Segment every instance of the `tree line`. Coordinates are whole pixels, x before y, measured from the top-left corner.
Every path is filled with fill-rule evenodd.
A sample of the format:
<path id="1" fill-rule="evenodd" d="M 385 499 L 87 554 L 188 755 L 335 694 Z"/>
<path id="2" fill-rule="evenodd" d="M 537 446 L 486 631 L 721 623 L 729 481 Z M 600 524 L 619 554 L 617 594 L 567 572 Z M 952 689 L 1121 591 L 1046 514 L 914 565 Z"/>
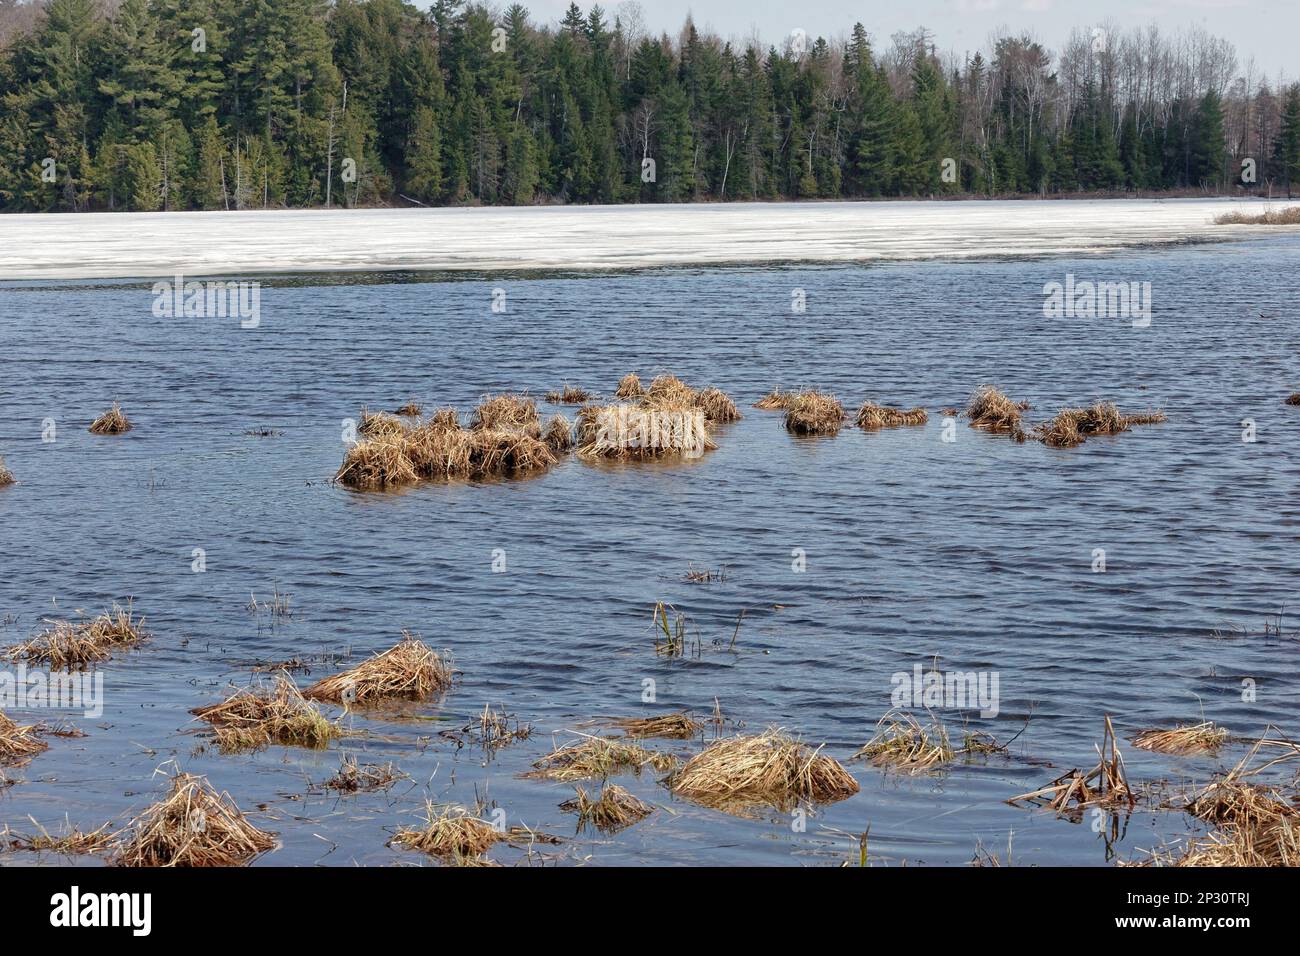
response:
<path id="1" fill-rule="evenodd" d="M 1058 53 L 1028 35 L 998 35 L 989 50 L 959 57 L 939 53 L 924 29 L 876 41 L 860 23 L 838 41 L 793 34 L 777 45 L 737 44 L 700 32 L 689 20 L 677 37 L 649 35 L 637 3 L 622 3 L 613 14 L 572 4 L 558 25 L 538 24 L 519 3 L 501 13 L 461 0 L 437 0 L 427 12 L 399 0 L 69 0 L 47 0 L 40 9 L 19 0 L 0 0 L 0 209 L 9 211 L 233 209 L 318 206 L 657 202 L 1167 191 L 1274 193 L 1300 186 L 1300 85 L 1261 77 L 1250 62 L 1242 67 L 1231 45 L 1199 30 L 1075 31 Z"/>

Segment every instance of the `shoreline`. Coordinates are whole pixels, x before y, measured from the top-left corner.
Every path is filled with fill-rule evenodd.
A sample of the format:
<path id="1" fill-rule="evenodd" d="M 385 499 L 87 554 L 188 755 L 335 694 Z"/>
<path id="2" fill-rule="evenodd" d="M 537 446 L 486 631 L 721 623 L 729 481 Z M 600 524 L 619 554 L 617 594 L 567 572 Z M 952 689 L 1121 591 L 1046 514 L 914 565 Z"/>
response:
<path id="1" fill-rule="evenodd" d="M 1136 247 L 1238 239 L 1292 231 L 1290 227 L 1212 224 L 1216 215 L 1235 210 L 1259 210 L 1260 199 L 1079 199 L 1010 200 L 771 203 L 648 205 L 257 210 L 211 212 L 14 214 L 0 217 L 0 229 L 17 254 L 0 260 L 0 280 L 110 279 L 337 272 L 566 270 L 590 272 L 670 266 L 815 264 L 1089 255 Z M 1283 200 L 1267 204 L 1280 209 L 1300 202 Z"/>

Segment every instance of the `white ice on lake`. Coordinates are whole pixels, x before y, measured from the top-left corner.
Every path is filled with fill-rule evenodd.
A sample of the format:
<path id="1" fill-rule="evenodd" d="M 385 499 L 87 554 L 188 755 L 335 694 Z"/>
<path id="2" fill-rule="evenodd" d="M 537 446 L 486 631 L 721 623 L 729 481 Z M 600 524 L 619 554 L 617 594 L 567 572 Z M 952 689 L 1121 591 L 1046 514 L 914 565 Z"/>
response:
<path id="1" fill-rule="evenodd" d="M 836 202 L 460 208 L 0 215 L 0 279 L 159 277 L 341 271 L 443 270 L 594 270 L 733 263 L 836 262 L 1094 254 L 1125 247 L 1258 236 L 1300 231 L 1295 227 L 1215 226 L 1212 219 L 1234 208 L 1254 212 L 1287 206 L 1285 201 L 1184 200 L 1071 200 Z"/>

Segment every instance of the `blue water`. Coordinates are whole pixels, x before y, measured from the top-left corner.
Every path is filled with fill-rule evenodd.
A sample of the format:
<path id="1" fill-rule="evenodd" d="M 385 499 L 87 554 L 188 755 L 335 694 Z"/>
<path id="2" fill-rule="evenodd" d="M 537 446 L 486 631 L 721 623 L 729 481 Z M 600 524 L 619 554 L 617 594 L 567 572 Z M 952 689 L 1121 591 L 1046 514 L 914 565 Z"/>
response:
<path id="1" fill-rule="evenodd" d="M 494 849 L 499 862 L 811 865 L 857 860 L 859 833 L 869 828 L 873 864 L 966 865 L 979 844 L 1016 863 L 1103 865 L 1185 837 L 1187 817 L 1142 806 L 1111 842 L 1090 825 L 1003 803 L 1074 767 L 1093 766 L 1105 714 L 1113 716 L 1132 780 L 1179 789 L 1237 761 L 1241 745 L 1197 759 L 1142 753 L 1127 742 L 1138 730 L 1207 718 L 1253 740 L 1271 724 L 1294 736 L 1300 715 L 1290 608 L 1296 601 L 1300 410 L 1282 403 L 1300 384 L 1296 350 L 1300 239 L 1286 237 L 1089 259 L 668 271 L 592 276 L 355 275 L 263 278 L 260 327 L 243 330 L 234 319 L 157 319 L 148 282 L 0 284 L 0 453 L 20 483 L 0 491 L 0 639 L 7 646 L 38 632 L 41 617 L 98 611 L 131 597 L 154 635 L 147 647 L 104 664 L 104 716 L 12 710 L 21 723 L 68 718 L 88 736 L 55 739 L 0 792 L 0 825 L 122 825 L 166 789 L 159 765 L 204 774 L 282 842 L 263 864 L 426 862 L 384 843 L 430 800 L 505 809 L 507 821 L 567 837 L 561 846 Z M 718 450 L 695 462 L 595 468 L 571 459 L 531 481 L 419 486 L 400 494 L 356 494 L 328 482 L 344 454 L 343 423 L 362 407 L 394 408 L 409 398 L 468 411 L 483 393 L 514 390 L 540 395 L 566 381 L 609 395 L 624 372 L 668 372 L 729 391 L 746 417 L 717 431 Z M 616 779 L 658 810 L 618 836 L 575 835 L 571 785 L 518 778 L 536 759 L 596 718 L 713 709 L 714 699 L 744 733 L 780 725 L 847 764 L 862 792 L 798 820 L 773 810 L 738 818 L 676 799 L 649 773 Z M 253 755 L 219 756 L 187 712 L 250 682 L 253 663 L 297 657 L 315 660 L 309 680 L 392 645 L 405 627 L 450 653 L 463 676 L 446 698 L 397 720 L 367 713 L 346 718 L 362 735 L 320 753 L 278 746 Z M 955 762 L 939 773 L 908 777 L 849 759 L 890 706 L 891 675 L 917 666 L 998 674 L 1000 715 L 935 709 L 959 742 L 965 726 L 1015 740 L 1008 755 Z M 1124 411 L 1165 410 L 1170 421 L 1063 451 L 978 432 L 960 422 L 945 443 L 941 411 L 988 382 L 1031 404 L 1030 422 L 1092 399 L 1114 399 Z M 773 386 L 830 389 L 854 412 L 863 399 L 930 409 L 927 427 L 809 440 L 790 437 L 777 414 L 748 407 Z M 1081 278 L 1152 283 L 1153 320 L 1044 318 L 1043 283 Z M 533 737 L 486 759 L 440 735 L 463 725 L 488 703 L 536 726 Z M 326 797 L 311 787 L 337 770 L 342 752 L 397 765 L 412 777 L 386 794 Z M 704 645 L 698 660 L 656 656 L 650 613 L 658 600 L 674 603 Z M 136 424 L 124 437 L 91 436 L 87 423 L 117 399 Z M 291 594 L 292 617 L 276 620 L 246 608 L 275 589 Z M 686 570 L 726 566 L 724 582 L 687 584 Z M 652 741 L 688 757 L 701 742 Z M 4 865 L 59 861 L 10 851 Z M 492 312 L 493 289 L 506 290 L 507 312 Z M 806 292 L 807 312 L 791 313 L 793 290 Z M 205 550 L 206 572 L 192 572 L 193 548 Z M 1242 442 L 1243 419 L 1254 420 L 1257 441 Z M 506 572 L 493 573 L 493 550 L 505 550 Z M 1282 635 L 1263 633 L 1281 611 Z"/>

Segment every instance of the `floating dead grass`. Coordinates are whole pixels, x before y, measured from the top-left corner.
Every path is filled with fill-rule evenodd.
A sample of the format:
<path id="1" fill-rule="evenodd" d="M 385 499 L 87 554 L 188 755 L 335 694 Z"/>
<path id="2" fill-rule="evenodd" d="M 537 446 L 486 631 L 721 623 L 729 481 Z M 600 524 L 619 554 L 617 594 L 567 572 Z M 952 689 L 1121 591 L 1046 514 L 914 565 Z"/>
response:
<path id="1" fill-rule="evenodd" d="M 631 399 L 644 397 L 645 392 L 640 379 L 636 373 L 629 373 L 620 379 L 614 397 L 621 399 Z"/>
<path id="2" fill-rule="evenodd" d="M 389 844 L 427 853 L 451 861 L 476 860 L 497 843 L 507 839 L 506 835 L 497 831 L 493 826 L 475 817 L 466 808 L 456 805 L 438 805 L 426 802 L 424 825 L 400 829 Z"/>
<path id="3" fill-rule="evenodd" d="M 671 754 L 652 751 L 622 739 L 583 735 L 579 740 L 572 744 L 557 749 L 533 764 L 534 769 L 523 774 L 523 778 L 569 781 L 585 779 L 604 779 L 619 773 L 630 772 L 638 774 L 647 766 L 658 772 L 668 772 L 677 766 L 677 758 Z"/>
<path id="4" fill-rule="evenodd" d="M 570 385 L 566 382 L 560 389 L 548 392 L 545 397 L 547 402 L 554 404 L 579 405 L 592 401 L 595 397 L 592 393 L 583 388 Z"/>
<path id="5" fill-rule="evenodd" d="M 977 389 L 968 402 L 965 412 L 971 427 L 997 433 L 1008 433 L 1015 441 L 1025 441 L 1025 436 L 1021 423 L 1022 413 L 1030 407 L 1024 402 L 1015 402 L 1004 393 L 992 385 L 984 385 Z"/>
<path id="6" fill-rule="evenodd" d="M 1169 730 L 1155 729 L 1143 731 L 1133 738 L 1133 743 L 1138 749 L 1174 755 L 1213 754 L 1229 739 L 1228 730 L 1216 726 L 1213 722 L 1206 721 L 1192 726 L 1181 725 Z"/>
<path id="7" fill-rule="evenodd" d="M 111 861 L 115 865 L 137 867 L 216 867 L 239 866 L 276 847 L 274 835 L 252 825 L 225 792 L 219 793 L 204 778 L 178 772 L 172 779 L 172 791 L 169 797 L 153 805 L 132 822 L 118 845 L 118 850 Z"/>
<path id="8" fill-rule="evenodd" d="M 857 414 L 856 423 L 859 428 L 872 431 L 888 428 L 925 425 L 928 421 L 928 412 L 923 408 L 918 407 L 908 410 L 878 405 L 868 401 L 863 404 Z"/>
<path id="9" fill-rule="evenodd" d="M 575 443 L 572 423 L 565 416 L 557 414 L 551 418 L 545 427 L 542 439 L 550 451 L 554 454 L 566 452 L 573 448 Z"/>
<path id="10" fill-rule="evenodd" d="M 578 827 L 581 832 L 589 825 L 604 833 L 612 834 L 631 826 L 653 813 L 653 808 L 618 785 L 605 783 L 597 798 L 592 798 L 582 786 L 576 787 L 575 798 L 559 805 L 561 810 L 577 814 L 579 818 Z"/>
<path id="11" fill-rule="evenodd" d="M 753 405 L 754 408 L 765 410 L 787 410 L 793 401 L 801 393 L 794 391 L 786 391 L 778 389 L 774 389 Z"/>
<path id="12" fill-rule="evenodd" d="M 349 755 L 344 758 L 337 773 L 323 783 L 324 788 L 345 794 L 363 793 L 385 791 L 401 779 L 409 779 L 408 775 L 401 771 L 391 762 L 383 764 L 359 764 L 354 756 Z"/>
<path id="13" fill-rule="evenodd" d="M 583 407 L 578 413 L 576 447 L 578 458 L 587 460 L 647 461 L 679 456 L 696 457 L 718 447 L 708 431 L 707 418 L 701 410 L 692 407 L 662 408 L 647 408 L 621 404 L 603 406 L 591 405 Z"/>
<path id="14" fill-rule="evenodd" d="M 910 774 L 917 774 L 929 771 L 952 760 L 956 753 L 951 743 L 946 728 L 936 720 L 924 726 L 913 714 L 896 710 L 885 714 L 877 724 L 875 736 L 852 756 L 867 759 L 874 765 Z"/>
<path id="15" fill-rule="evenodd" d="M 771 729 L 759 735 L 720 739 L 692 758 L 675 776 L 671 785 L 675 794 L 718 809 L 731 810 L 757 805 L 768 805 L 784 810 L 798 802 L 827 803 L 844 799 L 860 791 L 858 783 L 839 762 L 788 736 L 778 729 Z"/>
<path id="16" fill-rule="evenodd" d="M 282 675 L 271 685 L 238 690 L 221 703 L 192 709 L 191 713 L 198 719 L 211 725 L 222 753 L 236 753 L 260 749 L 273 743 L 315 749 L 325 749 L 330 741 L 346 734 L 339 724 L 328 720 L 314 704 L 307 700 L 289 677 Z"/>
<path id="17" fill-rule="evenodd" d="M 115 603 L 112 610 L 87 621 L 77 622 L 62 620 L 50 622 L 50 627 L 32 639 L 7 649 L 6 654 L 10 659 L 45 665 L 54 670 L 82 669 L 110 658 L 113 652 L 130 649 L 146 641 L 148 636 L 144 629 L 144 618 L 134 618 L 130 601 L 125 609 Z"/>
<path id="18" fill-rule="evenodd" d="M 2 456 L 0 456 L 0 488 L 6 487 L 16 483 L 15 479 L 12 473 L 7 467 Z"/>
<path id="19" fill-rule="evenodd" d="M 1086 774 L 1076 768 L 1058 777 L 1046 786 L 1010 799 L 1006 802 L 1013 805 L 1024 802 L 1039 805 L 1053 810 L 1061 815 L 1077 819 L 1085 809 L 1091 807 L 1110 808 L 1131 807 L 1136 804 L 1136 797 L 1128 783 L 1111 720 L 1106 716 L 1102 744 L 1096 748 L 1099 760 L 1098 764 Z"/>
<path id="20" fill-rule="evenodd" d="M 133 426 L 116 401 L 111 408 L 93 421 L 88 430 L 92 433 L 102 435 L 122 434 L 130 430 Z"/>
<path id="21" fill-rule="evenodd" d="M 484 397 L 471 416 L 471 430 L 503 431 L 518 431 L 538 438 L 541 431 L 540 418 L 535 401 L 527 396 L 505 393 Z"/>
<path id="22" fill-rule="evenodd" d="M 87 832 L 74 828 L 67 819 L 59 833 L 51 833 L 33 818 L 28 816 L 38 832 L 31 834 L 15 833 L 7 827 L 0 835 L 0 845 L 7 844 L 11 850 L 58 853 L 66 856 L 89 855 L 109 850 L 114 842 L 108 822 L 95 830 Z"/>
<path id="23" fill-rule="evenodd" d="M 48 749 L 48 745 L 36 736 L 36 728 L 32 726 L 20 726 L 0 710 L 0 766 L 22 766 L 29 762 L 32 757 Z"/>
<path id="24" fill-rule="evenodd" d="M 1300 206 L 1290 206 L 1280 209 L 1268 209 L 1261 213 L 1253 214 L 1236 211 L 1223 214 L 1215 218 L 1215 224 L 1270 225 L 1300 225 Z"/>
<path id="25" fill-rule="evenodd" d="M 691 716 L 688 712 L 683 711 L 647 718 L 621 718 L 610 721 L 610 725 L 619 729 L 628 737 L 641 738 L 691 739 L 701 732 L 704 724 Z"/>
<path id="26" fill-rule="evenodd" d="M 1113 402 L 1098 402 L 1086 408 L 1063 409 L 1051 420 L 1035 427 L 1034 434 L 1042 442 L 1051 447 L 1075 447 L 1084 442 L 1089 435 L 1117 435 L 1130 429 L 1133 425 L 1163 423 L 1168 417 L 1160 411 L 1129 416 L 1124 416 Z"/>
<path id="27" fill-rule="evenodd" d="M 412 398 L 394 412 L 396 415 L 406 417 L 420 417 L 423 413 L 423 408 L 421 404 Z"/>
<path id="28" fill-rule="evenodd" d="M 423 700 L 444 692 L 450 687 L 453 677 L 452 669 L 435 651 L 410 632 L 404 631 L 402 639 L 398 644 L 355 667 L 314 683 L 303 691 L 305 698 L 342 703 L 364 705 L 391 699 Z"/>
<path id="29" fill-rule="evenodd" d="M 840 431 L 845 417 L 843 406 L 835 397 L 829 394 L 816 392 L 802 392 L 793 398 L 786 409 L 785 426 L 792 433 L 803 435 L 834 435 Z"/>

